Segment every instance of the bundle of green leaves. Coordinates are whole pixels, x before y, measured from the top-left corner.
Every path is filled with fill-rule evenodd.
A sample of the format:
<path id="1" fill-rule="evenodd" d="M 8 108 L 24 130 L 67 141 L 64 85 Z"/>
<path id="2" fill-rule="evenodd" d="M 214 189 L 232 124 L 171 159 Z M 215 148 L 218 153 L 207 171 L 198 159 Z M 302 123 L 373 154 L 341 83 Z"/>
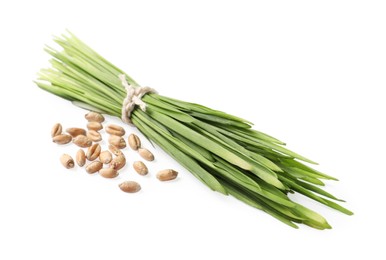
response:
<path id="1" fill-rule="evenodd" d="M 227 195 L 229 194 L 251 206 L 262 210 L 283 222 L 296 228 L 296 223 L 302 223 L 318 229 L 332 228 L 321 215 L 291 200 L 287 194 L 298 192 L 332 208 L 349 215 L 354 213 L 334 202 L 340 200 L 321 188 L 324 184 L 322 180 L 337 180 L 302 163 L 316 164 L 314 162 L 285 148 L 284 143 L 275 138 L 251 128 L 251 123 L 241 118 L 197 104 L 183 101 L 148 92 L 141 100 L 146 103 L 146 109 L 135 108 L 130 118 L 135 126 L 150 140 L 159 146 L 203 183 L 213 190 Z M 51 61 L 52 68 L 41 70 L 36 84 L 43 89 L 68 100 L 81 107 L 118 117 L 122 117 L 122 105 L 127 93 L 118 76 L 124 74 L 128 83 L 135 88 L 139 86 L 131 77 L 105 59 L 72 34 L 70 33 L 54 39 L 63 48 L 60 52 L 47 46 L 46 51 L 54 57 Z"/>

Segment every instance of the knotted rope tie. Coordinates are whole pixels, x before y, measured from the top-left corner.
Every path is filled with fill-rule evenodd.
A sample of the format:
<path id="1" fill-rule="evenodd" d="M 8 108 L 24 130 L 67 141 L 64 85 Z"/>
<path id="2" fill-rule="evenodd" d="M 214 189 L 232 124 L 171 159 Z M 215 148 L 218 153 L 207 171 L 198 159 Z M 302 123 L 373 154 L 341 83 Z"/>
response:
<path id="1" fill-rule="evenodd" d="M 124 122 L 128 124 L 133 125 L 133 124 L 130 118 L 133 110 L 134 110 L 136 104 L 137 105 L 142 109 L 140 110 L 146 111 L 146 103 L 142 101 L 142 98 L 145 94 L 150 93 L 157 93 L 155 90 L 149 87 L 134 86 L 129 84 L 126 79 L 126 75 L 122 74 L 118 76 L 121 81 L 122 85 L 125 89 L 127 93 L 126 97 L 123 102 L 122 109 L 122 117 L 121 117 Z"/>

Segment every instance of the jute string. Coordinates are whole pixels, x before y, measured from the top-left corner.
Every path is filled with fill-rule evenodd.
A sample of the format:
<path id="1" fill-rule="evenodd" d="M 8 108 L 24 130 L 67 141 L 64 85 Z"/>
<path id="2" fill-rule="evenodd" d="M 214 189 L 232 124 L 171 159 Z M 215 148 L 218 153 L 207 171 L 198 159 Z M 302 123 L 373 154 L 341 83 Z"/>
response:
<path id="1" fill-rule="evenodd" d="M 130 118 L 133 111 L 135 107 L 135 105 L 137 105 L 142 109 L 140 110 L 146 111 L 146 103 L 142 101 L 142 98 L 145 94 L 150 93 L 157 93 L 153 88 L 147 87 L 135 86 L 131 85 L 127 82 L 126 77 L 124 74 L 119 75 L 122 85 L 125 89 L 127 93 L 126 97 L 123 102 L 122 109 L 122 120 L 126 123 L 133 125 L 133 124 Z"/>

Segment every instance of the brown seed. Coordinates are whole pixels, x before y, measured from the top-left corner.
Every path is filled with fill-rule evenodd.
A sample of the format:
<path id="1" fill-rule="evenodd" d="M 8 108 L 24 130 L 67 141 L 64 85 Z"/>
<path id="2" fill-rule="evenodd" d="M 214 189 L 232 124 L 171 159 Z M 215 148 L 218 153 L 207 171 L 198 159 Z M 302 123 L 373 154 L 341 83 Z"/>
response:
<path id="1" fill-rule="evenodd" d="M 118 170 L 122 169 L 125 165 L 126 164 L 126 160 L 124 155 L 119 155 L 115 157 L 110 163 L 110 168 L 114 168 L 114 169 Z"/>
<path id="2" fill-rule="evenodd" d="M 126 181 L 120 184 L 119 183 L 119 188 L 123 191 L 129 193 L 135 193 L 141 190 L 141 186 L 136 182 L 132 181 Z"/>
<path id="3" fill-rule="evenodd" d="M 122 149 L 126 147 L 126 143 L 124 139 L 125 138 L 123 138 L 119 136 L 114 135 L 110 135 L 109 140 L 108 138 L 109 143 L 115 146 L 120 149 Z"/>
<path id="4" fill-rule="evenodd" d="M 85 153 L 83 149 L 79 149 L 77 152 L 76 157 L 76 161 L 79 166 L 82 167 L 84 166 L 86 161 L 86 157 Z"/>
<path id="5" fill-rule="evenodd" d="M 103 129 L 103 127 L 101 123 L 97 122 L 90 122 L 87 124 L 87 128 L 90 130 L 98 131 L 102 129 Z"/>
<path id="6" fill-rule="evenodd" d="M 53 142 L 54 142 L 58 144 L 66 144 L 70 142 L 71 142 L 72 138 L 70 135 L 64 134 L 61 134 L 57 135 L 52 138 Z"/>
<path id="7" fill-rule="evenodd" d="M 154 155 L 148 150 L 144 148 L 139 148 L 138 151 L 141 157 L 146 160 L 149 161 L 153 161 L 154 159 Z"/>
<path id="8" fill-rule="evenodd" d="M 109 144 L 109 146 L 108 146 L 110 151 L 115 155 L 117 156 L 119 155 L 123 155 L 122 151 L 117 147 L 115 145 Z"/>
<path id="9" fill-rule="evenodd" d="M 99 158 L 99 159 L 102 163 L 107 164 L 111 162 L 112 158 L 112 154 L 108 151 L 104 151 L 100 153 Z"/>
<path id="10" fill-rule="evenodd" d="M 66 132 L 69 134 L 73 137 L 75 137 L 79 135 L 86 135 L 86 131 L 84 129 L 80 128 L 75 128 L 75 127 L 73 128 L 68 128 L 67 127 Z"/>
<path id="11" fill-rule="evenodd" d="M 79 146 L 80 147 L 84 148 L 89 147 L 92 145 L 92 141 L 87 137 L 83 135 L 79 135 L 77 136 L 73 139 L 73 143 Z"/>
<path id="12" fill-rule="evenodd" d="M 98 142 L 102 140 L 102 138 L 101 134 L 94 130 L 89 130 L 87 133 L 87 137 L 94 142 Z"/>
<path id="13" fill-rule="evenodd" d="M 101 123 L 106 119 L 99 113 L 95 112 L 92 111 L 88 113 L 85 115 L 85 117 L 89 122 L 97 122 Z"/>
<path id="14" fill-rule="evenodd" d="M 60 123 L 56 123 L 52 128 L 51 133 L 51 137 L 54 137 L 61 134 L 62 132 L 62 127 Z"/>
<path id="15" fill-rule="evenodd" d="M 101 146 L 98 144 L 95 144 L 91 145 L 88 149 L 88 150 L 86 154 L 87 159 L 91 161 L 92 161 L 99 157 L 101 150 Z"/>
<path id="16" fill-rule="evenodd" d="M 87 173 L 92 174 L 99 171 L 101 168 L 102 170 L 103 164 L 101 162 L 97 161 L 94 161 L 92 162 L 86 166 L 86 171 Z"/>
<path id="17" fill-rule="evenodd" d="M 119 174 L 117 170 L 113 168 L 103 168 L 105 169 L 100 169 L 99 172 L 102 177 L 107 178 L 114 178 L 118 176 Z"/>
<path id="18" fill-rule="evenodd" d="M 125 130 L 120 126 L 112 124 L 108 125 L 105 129 L 105 130 L 108 134 L 120 136 L 124 136 L 125 134 Z"/>
<path id="19" fill-rule="evenodd" d="M 133 163 L 133 167 L 138 174 L 143 175 L 147 175 L 148 173 L 148 169 L 146 165 L 141 161 L 136 161 Z"/>
<path id="20" fill-rule="evenodd" d="M 138 150 L 141 146 L 141 142 L 138 136 L 134 134 L 130 134 L 128 140 L 129 146 L 134 150 Z"/>
<path id="21" fill-rule="evenodd" d="M 74 167 L 74 161 L 71 156 L 67 154 L 63 154 L 60 158 L 60 160 L 62 164 L 65 168 L 69 169 Z"/>
<path id="22" fill-rule="evenodd" d="M 167 181 L 175 179 L 177 177 L 178 173 L 177 171 L 171 169 L 167 169 L 165 170 L 159 171 L 156 176 L 160 181 Z"/>

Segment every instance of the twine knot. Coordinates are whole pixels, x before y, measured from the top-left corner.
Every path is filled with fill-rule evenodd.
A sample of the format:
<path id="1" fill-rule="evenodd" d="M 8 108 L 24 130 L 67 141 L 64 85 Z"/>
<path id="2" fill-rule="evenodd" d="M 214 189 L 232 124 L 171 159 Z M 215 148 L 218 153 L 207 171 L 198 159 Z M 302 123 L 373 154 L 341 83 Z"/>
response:
<path id="1" fill-rule="evenodd" d="M 135 107 L 135 105 L 138 105 L 142 111 L 146 111 L 146 103 L 142 101 L 142 98 L 145 94 L 150 93 L 156 93 L 156 92 L 153 88 L 147 87 L 135 86 L 131 85 L 127 82 L 126 77 L 124 74 L 122 74 L 118 76 L 120 80 L 127 93 L 126 97 L 123 102 L 122 109 L 122 117 L 121 117 L 124 122 L 128 124 L 133 125 L 133 124 L 130 118 L 133 111 Z"/>

